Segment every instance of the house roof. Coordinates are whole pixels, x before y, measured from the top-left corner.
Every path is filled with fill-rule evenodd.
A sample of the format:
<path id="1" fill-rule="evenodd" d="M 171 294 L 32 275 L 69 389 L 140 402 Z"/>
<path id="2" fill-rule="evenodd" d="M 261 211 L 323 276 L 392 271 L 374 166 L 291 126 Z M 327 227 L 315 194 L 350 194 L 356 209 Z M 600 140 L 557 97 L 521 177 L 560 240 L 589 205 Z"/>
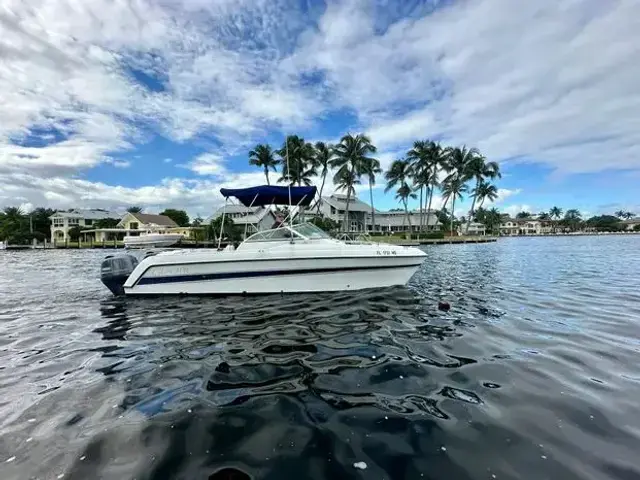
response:
<path id="1" fill-rule="evenodd" d="M 328 197 L 322 197 L 322 200 L 337 209 L 342 210 L 346 209 L 346 202 L 347 196 L 342 194 L 334 194 Z M 356 197 L 351 197 L 349 204 L 349 211 L 354 212 L 370 212 L 372 207 Z"/>
<path id="2" fill-rule="evenodd" d="M 221 216 L 224 210 L 226 215 L 241 214 L 241 217 L 232 218 L 235 224 L 255 224 L 261 221 L 266 215 L 271 214 L 275 220 L 275 214 L 271 209 L 263 207 L 247 207 L 243 205 L 232 204 L 228 204 L 225 206 L 220 208 L 211 216 L 206 219 L 205 223 L 209 223 L 213 220 Z"/>
<path id="3" fill-rule="evenodd" d="M 640 222 L 640 217 L 635 217 L 627 220 L 623 220 L 621 223 L 626 225 L 635 224 L 639 224 Z"/>
<path id="4" fill-rule="evenodd" d="M 178 226 L 176 222 L 167 216 L 163 215 L 147 214 L 142 213 L 138 213 L 128 212 L 137 219 L 143 224 L 153 224 L 161 226 L 174 227 Z"/>
<path id="5" fill-rule="evenodd" d="M 122 217 L 119 214 L 105 210 L 99 209 L 73 209 L 69 211 L 64 211 L 56 212 L 48 218 L 81 218 L 85 219 L 98 220 L 108 218 L 112 218 L 116 219 Z"/>

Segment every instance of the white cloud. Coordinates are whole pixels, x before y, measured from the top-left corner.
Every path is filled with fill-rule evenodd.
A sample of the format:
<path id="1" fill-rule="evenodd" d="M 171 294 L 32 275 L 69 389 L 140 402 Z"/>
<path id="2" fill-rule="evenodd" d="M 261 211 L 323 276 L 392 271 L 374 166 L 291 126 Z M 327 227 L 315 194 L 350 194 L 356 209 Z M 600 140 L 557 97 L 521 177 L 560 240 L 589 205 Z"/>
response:
<path id="1" fill-rule="evenodd" d="M 640 110 L 640 91 L 636 88 L 640 74 L 640 40 L 635 19 L 640 15 L 640 3 L 630 0 L 606 2 L 588 1 L 533 2 L 517 3 L 507 0 L 484 0 L 460 2 L 438 9 L 431 15 L 404 19 L 388 25 L 367 2 L 353 0 L 331 6 L 321 20 L 319 29 L 294 56 L 299 68 L 323 70 L 340 102 L 349 103 L 358 113 L 376 142 L 385 147 L 404 146 L 415 138 L 439 137 L 448 143 L 477 145 L 489 158 L 499 160 L 517 157 L 522 160 L 542 162 L 567 173 L 598 171 L 609 168 L 640 168 L 638 114 Z M 373 28 L 381 22 L 386 29 Z"/>
<path id="2" fill-rule="evenodd" d="M 224 176 L 228 174 L 228 171 L 224 164 L 224 159 L 222 156 L 212 153 L 205 153 L 198 156 L 191 162 L 185 165 L 179 165 L 190 169 L 191 170 L 200 175 Z"/>
<path id="3" fill-rule="evenodd" d="M 525 204 L 515 204 L 509 205 L 504 207 L 500 209 L 501 213 L 506 213 L 513 217 L 514 217 L 521 212 L 536 213 L 535 209 L 532 208 L 532 206 Z"/>
<path id="4" fill-rule="evenodd" d="M 259 172 L 239 176 L 224 159 L 273 134 L 279 135 L 307 129 L 319 138 L 336 136 L 335 127 L 326 133 L 318 124 L 348 112 L 352 131 L 367 131 L 379 147 L 382 167 L 401 157 L 414 139 L 435 138 L 447 144 L 477 145 L 491 160 L 545 163 L 562 174 L 620 169 L 640 170 L 640 40 L 637 27 L 640 5 L 636 0 L 561 0 L 557 2 L 513 2 L 509 0 L 477 0 L 465 2 L 424 2 L 413 10 L 402 2 L 368 2 L 364 0 L 331 1 L 326 7 L 286 0 L 187 0 L 116 2 L 105 0 L 70 1 L 64 0 L 5 0 L 0 15 L 0 154 L 0 204 L 25 203 L 76 206 L 68 202 L 117 202 L 115 195 L 164 204 L 165 199 L 190 207 L 203 200 L 189 189 L 215 186 L 242 178 L 262 180 Z M 167 179 L 162 184 L 134 189 L 82 182 L 76 176 L 104 162 L 123 169 L 139 160 L 113 160 L 151 139 L 149 131 L 186 144 L 202 136 L 212 140 L 216 150 L 182 164 L 205 180 Z M 502 188 L 497 203 L 519 192 Z M 366 179 L 357 191 L 367 192 Z"/>

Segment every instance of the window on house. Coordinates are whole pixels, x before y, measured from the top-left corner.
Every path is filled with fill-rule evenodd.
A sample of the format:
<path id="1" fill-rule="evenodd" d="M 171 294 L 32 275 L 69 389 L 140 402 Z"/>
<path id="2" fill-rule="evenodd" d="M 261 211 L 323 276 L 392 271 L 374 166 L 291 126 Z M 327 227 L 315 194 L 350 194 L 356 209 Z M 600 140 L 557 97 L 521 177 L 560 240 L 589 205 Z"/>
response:
<path id="1" fill-rule="evenodd" d="M 335 214 L 336 212 L 335 206 L 334 208 L 332 205 L 331 210 L 331 214 Z"/>
<path id="2" fill-rule="evenodd" d="M 79 218 L 69 218 L 68 220 L 68 224 L 71 225 L 79 225 Z"/>
<path id="3" fill-rule="evenodd" d="M 92 226 L 93 224 L 93 220 L 91 219 L 85 219 L 85 225 L 88 226 Z"/>
<path id="4" fill-rule="evenodd" d="M 129 227 L 130 229 L 137 230 L 139 228 L 139 224 L 136 222 L 130 222 Z"/>
<path id="5" fill-rule="evenodd" d="M 53 221 L 53 226 L 56 227 L 62 227 L 64 224 L 64 219 L 62 218 L 54 218 Z"/>

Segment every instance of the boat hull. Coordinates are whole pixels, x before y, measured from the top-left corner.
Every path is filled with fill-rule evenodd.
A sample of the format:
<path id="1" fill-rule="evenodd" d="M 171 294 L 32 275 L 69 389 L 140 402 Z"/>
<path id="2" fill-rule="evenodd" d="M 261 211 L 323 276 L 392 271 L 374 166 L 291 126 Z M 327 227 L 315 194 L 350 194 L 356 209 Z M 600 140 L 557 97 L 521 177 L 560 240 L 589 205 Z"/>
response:
<path id="1" fill-rule="evenodd" d="M 418 269 L 423 260 L 423 255 L 386 256 L 331 257 L 298 258 L 284 262 L 280 259 L 261 260 L 257 259 L 235 260 L 225 260 L 225 253 L 218 253 L 219 258 L 206 262 L 177 263 L 159 262 L 139 265 L 124 285 L 124 292 L 128 295 L 160 295 L 169 294 L 218 295 L 319 292 L 355 290 L 405 285 Z"/>
<path id="2" fill-rule="evenodd" d="M 124 238 L 124 244 L 126 248 L 157 248 L 173 246 L 182 240 L 183 235 L 179 234 L 148 234 L 150 235 L 133 236 Z"/>

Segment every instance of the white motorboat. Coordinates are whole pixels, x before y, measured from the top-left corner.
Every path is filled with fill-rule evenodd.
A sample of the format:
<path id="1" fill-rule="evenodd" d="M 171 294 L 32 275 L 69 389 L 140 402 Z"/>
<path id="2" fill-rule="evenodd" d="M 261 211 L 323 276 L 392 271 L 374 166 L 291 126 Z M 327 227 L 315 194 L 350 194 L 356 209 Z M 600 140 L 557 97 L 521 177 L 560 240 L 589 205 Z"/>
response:
<path id="1" fill-rule="evenodd" d="M 169 247 L 179 243 L 183 236 L 182 234 L 166 233 L 160 233 L 150 231 L 144 232 L 138 236 L 124 236 L 124 244 L 126 248 L 148 248 Z"/>
<path id="2" fill-rule="evenodd" d="M 170 250 L 149 254 L 140 261 L 131 255 L 110 256 L 102 263 L 102 282 L 115 294 L 140 295 L 185 294 L 214 295 L 341 291 L 405 285 L 417 270 L 427 255 L 418 248 L 360 242 L 350 242 L 334 239 L 313 224 L 303 223 L 294 225 L 285 224 L 250 235 L 236 248 L 229 246 L 222 250 Z M 299 205 L 308 205 L 315 195 L 315 187 L 266 187 L 221 191 L 226 196 L 234 196 L 248 205 L 250 197 L 255 195 L 250 205 L 270 199 L 270 203 L 284 202 L 283 194 Z"/>

